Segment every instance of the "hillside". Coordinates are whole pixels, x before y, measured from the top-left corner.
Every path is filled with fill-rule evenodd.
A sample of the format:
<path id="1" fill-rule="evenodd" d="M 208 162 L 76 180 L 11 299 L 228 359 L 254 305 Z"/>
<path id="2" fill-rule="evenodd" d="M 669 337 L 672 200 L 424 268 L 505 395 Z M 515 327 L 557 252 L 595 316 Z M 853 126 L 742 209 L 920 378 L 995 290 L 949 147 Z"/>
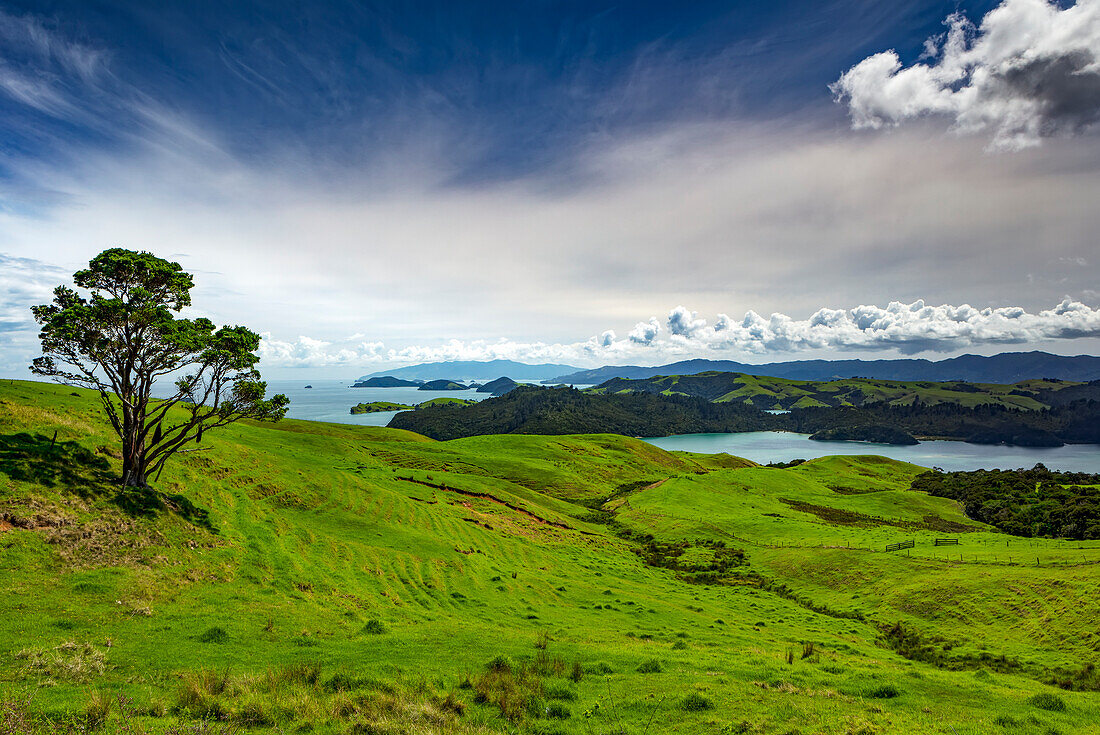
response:
<path id="1" fill-rule="evenodd" d="M 955 381 L 942 383 L 926 381 L 908 382 L 860 378 L 826 381 L 804 381 L 728 372 L 705 372 L 692 375 L 671 375 L 640 379 L 613 379 L 587 391 L 602 394 L 640 392 L 698 397 L 718 403 L 731 402 L 745 403 L 763 409 L 789 409 L 815 407 L 860 406 L 872 403 L 886 403 L 892 405 L 908 405 L 917 401 L 926 405 L 949 403 L 964 406 L 994 405 L 1007 408 L 1033 410 L 1067 403 L 1057 395 L 1068 388 L 1074 400 L 1088 399 L 1100 400 L 1100 381 L 1089 384 L 1055 380 L 1030 380 L 1008 385 L 984 383 L 979 384 Z"/>
<path id="2" fill-rule="evenodd" d="M 397 414 L 389 423 L 390 427 L 413 431 L 438 440 L 448 440 L 487 434 L 543 434 L 614 433 L 629 436 L 660 436 L 686 433 L 751 431 L 781 427 L 782 420 L 745 405 L 729 403 L 716 404 L 694 397 L 657 395 L 629 392 L 606 395 L 592 395 L 570 388 L 546 388 L 520 386 L 501 396 L 445 413 L 410 412 Z"/>
<path id="3" fill-rule="evenodd" d="M 695 359 L 655 367 L 611 366 L 560 374 L 545 382 L 584 385 L 596 385 L 614 378 L 644 379 L 664 375 L 686 375 L 707 372 L 732 372 L 797 380 L 829 381 L 834 379 L 859 377 L 901 381 L 964 381 L 982 383 L 1014 383 L 1030 379 L 1047 378 L 1083 382 L 1100 379 L 1100 357 L 1086 355 L 1062 356 L 1039 351 L 1022 353 L 1003 353 L 992 356 L 964 355 L 939 361 L 919 359 L 869 360 L 806 360 L 753 365 L 734 361 Z"/>
<path id="4" fill-rule="evenodd" d="M 735 458 L 671 453 L 623 436 L 482 436 L 442 443 L 399 430 L 287 420 L 274 425 L 238 424 L 206 437 L 202 449 L 167 467 L 154 495 L 117 489 L 113 439 L 88 392 L 39 383 L 3 382 L 0 389 L 0 719 L 5 732 L 44 732 L 43 716 L 104 732 L 527 733 L 871 733 L 1100 732 L 1097 676 L 1100 543 L 1007 537 L 963 515 L 957 503 L 908 489 L 922 468 L 873 457 L 825 458 L 787 469 L 761 468 Z M 890 553 L 885 545 L 905 540 L 914 548 Z M 957 547 L 934 546 L 944 536 L 960 539 Z"/>
<path id="5" fill-rule="evenodd" d="M 1005 444 L 1025 446 L 1060 446 L 1065 443 L 1100 444 L 1100 401 L 1082 399 L 1040 410 L 1026 410 L 988 402 L 969 406 L 950 401 L 926 404 L 922 401 L 891 403 L 881 401 L 857 406 L 820 406 L 794 407 L 789 413 L 775 415 L 740 401 L 711 402 L 703 397 L 629 390 L 584 392 L 570 388 L 541 388 L 522 386 L 503 396 L 444 413 L 411 412 L 396 414 L 388 426 L 417 432 L 440 441 L 486 434 L 539 434 L 606 433 L 650 437 L 678 434 L 762 431 L 791 431 L 809 434 L 819 433 L 882 438 L 909 444 L 913 437 L 945 438 L 981 444 Z M 975 394 L 962 393 L 973 400 Z"/>

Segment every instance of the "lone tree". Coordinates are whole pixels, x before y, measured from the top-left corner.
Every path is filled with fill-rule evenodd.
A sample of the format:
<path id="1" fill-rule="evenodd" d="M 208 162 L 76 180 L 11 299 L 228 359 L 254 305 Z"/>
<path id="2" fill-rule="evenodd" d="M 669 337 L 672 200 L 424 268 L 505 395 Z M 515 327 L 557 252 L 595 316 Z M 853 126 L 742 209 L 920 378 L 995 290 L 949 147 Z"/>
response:
<path id="1" fill-rule="evenodd" d="M 178 318 L 175 314 L 189 305 L 193 279 L 180 265 L 149 254 L 113 247 L 90 260 L 89 267 L 74 274 L 74 284 L 90 292 L 87 298 L 64 285 L 55 288 L 53 303 L 31 307 L 40 330 L 43 356 L 33 359 L 32 372 L 68 384 L 96 389 L 112 426 L 122 440 L 123 484 L 146 488 L 148 479 L 189 442 L 200 442 L 204 432 L 242 419 L 277 420 L 285 415 L 289 400 L 281 394 L 265 399 L 266 385 L 255 368 L 260 336 L 242 326 L 215 328 L 211 320 Z M 160 401 L 150 396 L 155 381 L 174 377 L 175 393 Z"/>

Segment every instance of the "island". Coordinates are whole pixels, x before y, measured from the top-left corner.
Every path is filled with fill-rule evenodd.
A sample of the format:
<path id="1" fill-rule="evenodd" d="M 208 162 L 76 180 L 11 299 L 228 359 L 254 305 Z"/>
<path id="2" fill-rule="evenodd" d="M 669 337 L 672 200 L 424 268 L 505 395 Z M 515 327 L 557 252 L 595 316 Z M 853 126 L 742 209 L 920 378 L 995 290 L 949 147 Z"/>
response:
<path id="1" fill-rule="evenodd" d="M 479 402 L 474 399 L 465 399 L 450 397 L 438 397 L 418 404 L 414 407 L 418 410 L 423 409 L 470 406 Z"/>
<path id="2" fill-rule="evenodd" d="M 472 387 L 452 380 L 434 380 L 422 383 L 418 386 L 418 390 L 467 390 Z"/>
<path id="3" fill-rule="evenodd" d="M 314 387 L 311 385 L 308 385 L 304 386 L 304 389 L 311 389 Z"/>
<path id="4" fill-rule="evenodd" d="M 359 414 L 393 411 L 412 410 L 414 406 L 405 404 L 382 401 L 360 403 L 350 408 L 350 414 L 354 415 Z"/>
<path id="5" fill-rule="evenodd" d="M 860 426 L 848 426 L 825 429 L 812 434 L 809 439 L 819 441 L 855 441 L 894 445 L 914 445 L 919 444 L 918 440 L 904 430 L 885 425 L 862 425 Z"/>
<path id="6" fill-rule="evenodd" d="M 390 376 L 372 377 L 355 383 L 350 387 L 355 388 L 378 388 L 401 387 L 418 387 L 423 381 L 416 381 L 406 380 Z"/>
<path id="7" fill-rule="evenodd" d="M 476 392 L 489 393 L 495 397 L 503 395 L 515 388 L 520 384 L 510 378 L 503 376 L 476 388 Z"/>

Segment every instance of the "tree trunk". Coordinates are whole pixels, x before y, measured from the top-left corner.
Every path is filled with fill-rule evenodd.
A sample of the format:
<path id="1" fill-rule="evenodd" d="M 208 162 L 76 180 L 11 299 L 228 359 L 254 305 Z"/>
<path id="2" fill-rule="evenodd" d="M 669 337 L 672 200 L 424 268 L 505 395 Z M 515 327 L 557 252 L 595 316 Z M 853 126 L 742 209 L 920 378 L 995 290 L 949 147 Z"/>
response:
<path id="1" fill-rule="evenodd" d="M 146 476 L 146 463 L 144 442 L 140 439 L 136 430 L 132 430 L 126 434 L 123 440 L 123 482 L 125 486 L 143 488 L 147 487 Z"/>

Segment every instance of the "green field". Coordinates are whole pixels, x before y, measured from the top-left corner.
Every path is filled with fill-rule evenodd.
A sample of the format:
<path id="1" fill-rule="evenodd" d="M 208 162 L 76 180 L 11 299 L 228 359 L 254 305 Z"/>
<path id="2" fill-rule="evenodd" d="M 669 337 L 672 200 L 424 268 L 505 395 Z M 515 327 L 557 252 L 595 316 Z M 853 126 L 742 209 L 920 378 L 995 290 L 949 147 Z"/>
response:
<path id="1" fill-rule="evenodd" d="M 697 396 L 718 403 L 746 403 L 762 409 L 775 410 L 833 406 L 858 406 L 877 402 L 902 406 L 918 401 L 927 405 L 950 403 L 966 407 L 990 405 L 1026 410 L 1033 410 L 1048 407 L 1053 396 L 1067 387 L 1085 391 L 1084 384 L 1070 381 L 1035 379 L 1007 385 L 986 383 L 911 381 L 852 378 L 823 381 L 796 380 L 736 373 L 704 372 L 692 375 L 677 375 L 638 379 L 616 378 L 588 391 L 595 393 L 610 393 L 639 391 L 672 395 Z"/>
<path id="2" fill-rule="evenodd" d="M 91 393 L 48 384 L 4 381 L 0 394 L 0 732 L 32 732 L 47 720 L 105 732 L 528 733 L 850 733 L 1100 733 L 1100 682 L 1092 665 L 1100 658 L 1100 543 L 1009 538 L 965 517 L 954 502 L 906 490 L 920 468 L 876 457 L 828 457 L 787 469 L 765 468 L 737 458 L 668 452 L 622 436 L 482 436 L 440 443 L 400 430 L 298 421 L 235 425 L 214 433 L 164 471 L 155 496 L 118 490 L 115 442 Z M 887 553 L 885 545 L 909 540 L 914 548 Z M 941 538 L 959 538 L 959 546 L 933 546 Z"/>

